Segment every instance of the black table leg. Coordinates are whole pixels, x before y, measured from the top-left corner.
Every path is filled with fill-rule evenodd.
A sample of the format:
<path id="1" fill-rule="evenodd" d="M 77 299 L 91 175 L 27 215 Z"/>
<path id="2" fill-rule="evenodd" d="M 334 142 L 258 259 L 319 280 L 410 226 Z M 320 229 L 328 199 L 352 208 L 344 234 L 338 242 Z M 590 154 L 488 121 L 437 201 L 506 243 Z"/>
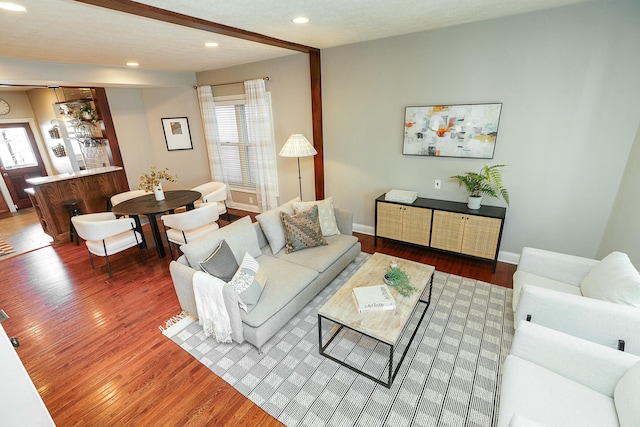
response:
<path id="1" fill-rule="evenodd" d="M 158 226 L 155 214 L 147 214 L 150 224 L 150 226 L 154 240 L 157 250 L 159 258 L 163 258 L 165 256 L 165 252 L 160 232 Z"/>
<path id="2" fill-rule="evenodd" d="M 133 218 L 136 224 L 136 230 L 140 233 L 142 240 L 142 247 L 146 249 L 147 247 L 146 240 L 143 232 L 141 223 L 138 215 L 132 215 Z"/>

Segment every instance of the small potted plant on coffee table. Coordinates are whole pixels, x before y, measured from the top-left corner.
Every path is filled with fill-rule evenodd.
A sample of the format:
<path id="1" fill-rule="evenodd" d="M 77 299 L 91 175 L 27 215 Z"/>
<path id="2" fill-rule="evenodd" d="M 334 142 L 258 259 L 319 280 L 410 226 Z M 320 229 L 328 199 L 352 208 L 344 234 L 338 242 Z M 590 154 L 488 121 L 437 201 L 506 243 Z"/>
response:
<path id="1" fill-rule="evenodd" d="M 383 278 L 386 284 L 395 288 L 401 295 L 405 296 L 410 296 L 413 291 L 418 290 L 410 285 L 409 276 L 406 272 L 393 263 L 389 268 L 386 269 L 386 272 Z"/>

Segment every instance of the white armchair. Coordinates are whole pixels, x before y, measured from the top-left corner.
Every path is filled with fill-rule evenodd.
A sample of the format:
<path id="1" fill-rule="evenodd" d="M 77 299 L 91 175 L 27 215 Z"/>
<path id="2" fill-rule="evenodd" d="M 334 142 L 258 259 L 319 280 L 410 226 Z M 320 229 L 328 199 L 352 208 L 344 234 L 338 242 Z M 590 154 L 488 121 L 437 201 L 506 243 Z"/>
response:
<path id="1" fill-rule="evenodd" d="M 627 304 L 633 301 L 634 280 L 639 280 L 640 276 L 625 255 L 614 252 L 602 261 L 531 248 L 523 248 L 518 268 L 514 276 L 514 294 L 513 298 L 514 316 L 514 325 L 518 325 L 520 320 L 529 320 L 534 323 L 610 347 L 621 349 L 640 356 L 640 308 Z M 624 304 L 618 301 L 622 295 Z M 622 286 L 626 279 L 628 286 Z M 622 293 L 615 288 L 623 288 Z M 640 292 L 639 286 L 634 292 Z M 594 287 L 602 288 L 599 292 Z"/>
<path id="2" fill-rule="evenodd" d="M 503 365 L 498 420 L 498 427 L 532 426 L 537 425 L 549 427 L 616 426 L 628 427 L 640 425 L 640 407 L 637 403 L 637 397 L 640 393 L 640 357 L 616 350 L 528 322 L 522 322 L 518 327 L 511 350 Z"/>
<path id="3" fill-rule="evenodd" d="M 171 243 L 182 245 L 194 240 L 208 232 L 219 228 L 217 221 L 219 217 L 217 204 L 213 203 L 207 203 L 198 208 L 181 213 L 162 215 L 161 220 L 163 223 L 166 237 L 169 243 L 170 250 L 173 260 L 173 253 Z"/>
<path id="4" fill-rule="evenodd" d="M 105 212 L 101 213 L 94 213 L 71 217 L 73 224 L 79 236 L 84 239 L 89 253 L 92 268 L 95 268 L 93 260 L 92 254 L 105 257 L 110 278 L 112 277 L 112 273 L 108 256 L 120 252 L 132 247 L 137 246 L 143 264 L 145 261 L 141 247 L 143 242 L 142 237 L 136 230 L 136 225 L 134 220 L 130 218 L 126 218 L 116 219 L 116 215 L 111 212 Z"/>

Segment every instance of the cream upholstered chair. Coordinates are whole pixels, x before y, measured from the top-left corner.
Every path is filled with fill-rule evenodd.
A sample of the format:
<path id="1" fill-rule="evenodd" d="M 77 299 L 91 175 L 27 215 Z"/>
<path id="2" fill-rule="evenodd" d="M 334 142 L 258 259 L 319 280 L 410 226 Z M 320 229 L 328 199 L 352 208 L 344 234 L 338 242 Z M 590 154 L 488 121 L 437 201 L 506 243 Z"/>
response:
<path id="1" fill-rule="evenodd" d="M 143 263 L 145 262 L 141 246 L 143 241 L 141 235 L 135 230 L 136 224 L 132 218 L 126 218 L 116 219 L 116 215 L 110 212 L 86 214 L 72 217 L 73 224 L 79 236 L 84 239 L 89 252 L 92 268 L 95 268 L 92 255 L 105 256 L 110 279 L 113 276 L 110 267 L 109 256 L 135 246 L 137 246 Z"/>
<path id="2" fill-rule="evenodd" d="M 185 244 L 203 235 L 208 232 L 219 228 L 217 221 L 219 217 L 217 204 L 211 203 L 205 204 L 198 208 L 186 211 L 181 213 L 169 214 L 161 216 L 161 220 L 163 223 L 166 237 L 169 244 L 170 251 L 173 259 L 173 253 L 171 243 L 180 245 Z"/>
<path id="3" fill-rule="evenodd" d="M 227 188 L 226 184 L 222 183 L 216 182 L 216 188 L 212 191 L 208 193 L 203 193 L 202 199 L 204 203 L 217 203 L 218 207 L 218 215 L 226 214 L 226 218 L 229 223 L 231 222 L 231 219 L 227 209 L 226 201 L 227 197 Z"/>
<path id="4" fill-rule="evenodd" d="M 511 349 L 503 365 L 497 427 L 507 427 L 560 426 L 564 427 L 579 426 L 613 426 L 628 427 L 640 425 L 640 406 L 637 401 L 640 390 L 640 357 L 522 320 L 516 331 Z"/>
<path id="5" fill-rule="evenodd" d="M 212 181 L 196 186 L 190 190 L 200 192 L 201 196 L 194 204 L 194 206 L 198 207 L 204 204 L 203 198 L 204 196 L 217 190 L 223 185 L 227 186 L 224 183 Z"/>
<path id="6" fill-rule="evenodd" d="M 111 206 L 114 206 L 127 200 L 138 197 L 146 195 L 152 193 L 149 193 L 144 190 L 133 190 L 120 193 L 114 195 L 110 197 Z M 141 225 L 148 224 L 148 220 L 146 216 L 142 216 L 139 220 Z"/>
<path id="7" fill-rule="evenodd" d="M 613 252 L 600 261 L 592 259 L 534 248 L 526 247 L 522 250 L 519 264 L 513 278 L 514 326 L 518 326 L 522 319 L 572 335 L 607 346 L 620 349 L 640 356 L 640 275 L 626 254 L 619 252 Z"/>
<path id="8" fill-rule="evenodd" d="M 132 190 L 113 195 L 110 199 L 111 201 L 111 205 L 114 206 L 124 201 L 137 197 L 143 196 L 151 193 L 148 193 L 144 190 Z"/>

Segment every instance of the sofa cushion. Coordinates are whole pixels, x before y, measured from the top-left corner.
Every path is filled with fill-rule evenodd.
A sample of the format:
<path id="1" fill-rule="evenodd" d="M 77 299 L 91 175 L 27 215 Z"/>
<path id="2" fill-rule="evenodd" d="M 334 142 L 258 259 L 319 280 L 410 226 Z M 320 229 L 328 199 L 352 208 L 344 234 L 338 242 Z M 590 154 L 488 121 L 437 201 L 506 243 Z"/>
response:
<path id="1" fill-rule="evenodd" d="M 513 309 L 515 311 L 519 302 L 523 285 L 527 284 L 543 288 L 579 296 L 582 295 L 579 287 L 535 274 L 519 270 L 517 270 L 513 276 Z"/>
<path id="2" fill-rule="evenodd" d="M 255 258 L 261 255 L 262 253 L 258 244 L 258 239 L 249 216 L 246 216 L 228 225 L 213 231 L 180 247 L 192 268 L 198 269 L 199 262 L 204 261 L 220 243 L 222 240 L 226 240 L 229 247 L 233 253 L 237 263 L 241 263 L 245 253 L 249 253 Z"/>
<path id="3" fill-rule="evenodd" d="M 255 306 L 260 298 L 264 287 L 267 281 L 267 277 L 259 264 L 250 254 L 246 253 L 240 266 L 235 274 L 229 283 L 238 295 L 241 302 L 240 305 L 245 311 L 251 311 Z"/>
<path id="4" fill-rule="evenodd" d="M 503 368 L 503 377 L 500 398 L 499 422 L 498 427 L 508 426 L 513 414 L 517 413 L 534 422 L 547 426 L 585 426 L 590 425 L 602 427 L 611 426 L 618 426 L 618 420 L 613 399 L 526 360 L 510 355 L 505 361 Z"/>
<path id="5" fill-rule="evenodd" d="M 288 261 L 295 264 L 307 267 L 322 273 L 353 247 L 359 241 L 354 235 L 337 234 L 339 235 L 327 236 L 325 239 L 329 245 L 308 249 L 287 254 L 284 250 L 276 255 L 279 259 Z"/>
<path id="6" fill-rule="evenodd" d="M 292 206 L 296 214 L 297 214 L 310 208 L 316 204 L 318 207 L 318 213 L 320 225 L 322 230 L 323 236 L 328 236 L 341 233 L 338 228 L 333 205 L 333 197 L 329 197 L 321 201 L 298 202 L 294 202 Z"/>
<path id="7" fill-rule="evenodd" d="M 200 267 L 203 271 L 224 281 L 227 282 L 233 278 L 238 269 L 238 264 L 236 261 L 233 253 L 226 242 L 226 240 L 222 240 L 216 249 L 211 254 L 211 255 L 199 263 Z"/>
<path id="8" fill-rule="evenodd" d="M 285 233 L 280 218 L 280 212 L 285 212 L 293 216 L 294 212 L 292 205 L 295 202 L 301 200 L 297 196 L 296 198 L 274 209 L 260 214 L 256 216 L 256 219 L 260 225 L 269 243 L 269 245 L 273 254 L 277 254 L 285 245 Z"/>
<path id="9" fill-rule="evenodd" d="M 614 390 L 614 400 L 617 411 L 619 421 L 621 427 L 640 426 L 640 405 L 638 405 L 638 396 L 640 393 L 640 361 L 630 368 L 619 381 Z"/>
<path id="10" fill-rule="evenodd" d="M 323 236 L 318 217 L 318 206 L 314 206 L 307 210 L 294 215 L 290 215 L 285 212 L 281 212 L 280 216 L 285 234 L 285 252 L 289 253 L 303 249 L 326 245 L 327 243 Z"/>
<path id="11" fill-rule="evenodd" d="M 587 275 L 581 282 L 580 287 L 583 295 L 587 297 L 623 304 L 640 307 L 640 275 L 626 254 L 619 252 L 612 252 L 598 263 Z"/>
<path id="12" fill-rule="evenodd" d="M 270 255 L 264 255 L 256 259 L 268 279 L 267 283 L 263 290 L 260 301 L 253 310 L 247 313 L 241 312 L 243 322 L 249 326 L 254 327 L 258 327 L 265 322 L 285 306 L 314 280 L 318 277 L 318 272 L 311 269 L 284 261 Z"/>

